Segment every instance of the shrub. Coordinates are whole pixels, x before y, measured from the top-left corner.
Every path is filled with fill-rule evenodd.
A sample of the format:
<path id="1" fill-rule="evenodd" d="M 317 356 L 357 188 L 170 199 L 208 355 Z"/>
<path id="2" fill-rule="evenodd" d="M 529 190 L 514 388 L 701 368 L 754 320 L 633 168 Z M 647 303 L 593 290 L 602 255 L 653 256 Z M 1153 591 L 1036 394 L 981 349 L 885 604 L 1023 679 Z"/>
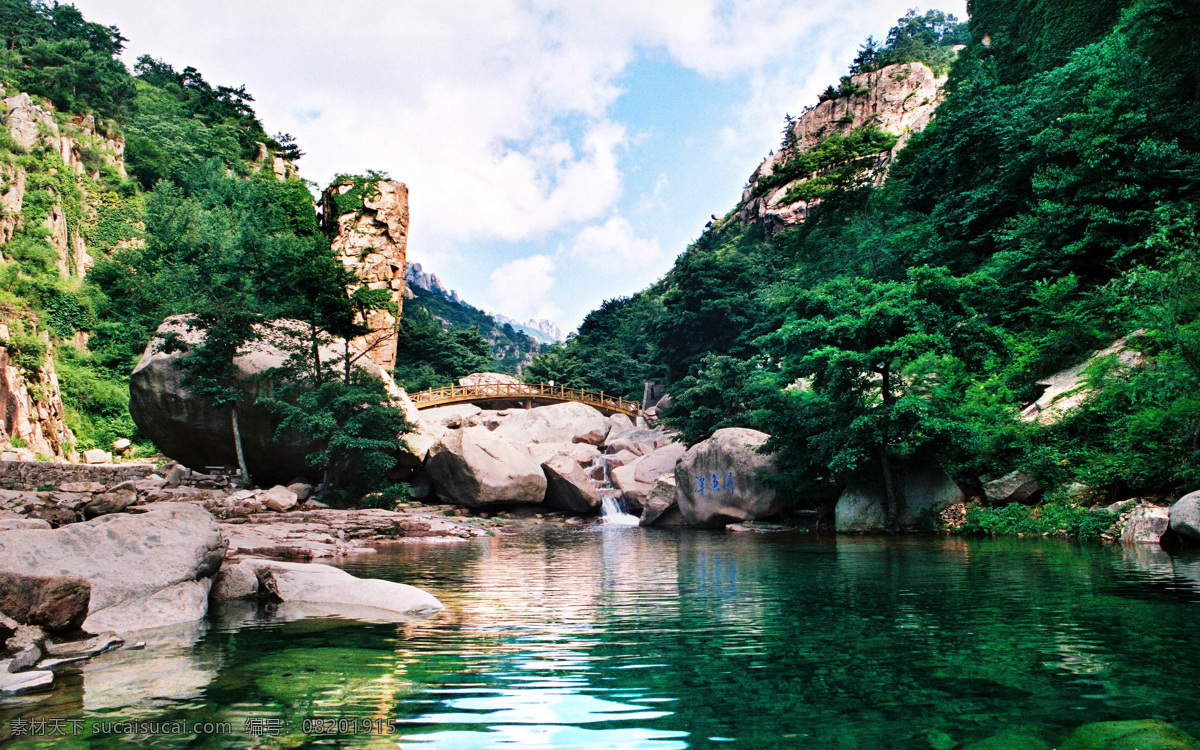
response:
<path id="1" fill-rule="evenodd" d="M 966 534 L 1010 536 L 1017 535 L 1044 535 L 1076 537 L 1083 540 L 1096 538 L 1103 532 L 1109 530 L 1116 519 L 1115 515 L 1107 512 L 1095 513 L 1075 505 L 1052 503 L 1033 507 L 1012 503 L 1002 507 L 975 506 L 968 508 L 961 532 Z"/>

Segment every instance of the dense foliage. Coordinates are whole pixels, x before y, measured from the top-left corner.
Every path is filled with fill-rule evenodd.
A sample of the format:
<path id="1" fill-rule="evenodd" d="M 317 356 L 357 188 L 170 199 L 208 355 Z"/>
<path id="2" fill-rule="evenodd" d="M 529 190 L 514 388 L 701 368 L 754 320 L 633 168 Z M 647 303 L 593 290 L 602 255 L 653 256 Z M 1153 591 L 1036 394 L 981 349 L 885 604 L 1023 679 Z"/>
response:
<path id="1" fill-rule="evenodd" d="M 612 342 L 636 358 L 626 392 L 642 377 L 664 381 L 674 401 L 669 417 L 690 444 L 727 425 L 768 430 L 784 468 L 783 482 L 807 503 L 834 496 L 849 476 L 913 465 L 942 467 L 970 487 L 981 475 L 1021 468 L 1038 476 L 1052 489 L 1083 481 L 1100 497 L 1177 493 L 1200 486 L 1200 276 L 1196 276 L 1200 140 L 1194 125 L 1200 115 L 1200 46 L 1185 29 L 1197 29 L 1196 5 L 1162 0 L 1093 4 L 1019 0 L 973 0 L 969 41 L 948 17 L 908 15 L 889 37 L 970 43 L 955 57 L 945 99 L 932 123 L 901 152 L 884 185 L 843 184 L 827 191 L 802 226 L 767 238 L 759 225 L 741 226 L 730 217 L 713 223 L 658 284 L 622 303 L 649 313 L 635 326 L 615 327 Z M 1125 337 L 1136 367 L 1114 355 L 1091 361 L 1085 381 L 1094 394 L 1061 420 L 1022 420 L 1019 412 L 1041 393 L 1038 381 Z M 599 387 L 604 348 L 581 333 L 530 368 Z M 1017 524 L 995 514 L 972 518 L 973 529 L 1042 528 L 1042 521 Z M 1089 519 L 1060 519 L 1049 511 L 1035 517 L 1076 534 L 1092 533 Z M 1031 23 L 1026 12 L 1042 17 L 1061 5 L 1065 13 L 1053 23 Z M 603 307 L 588 320 L 613 318 Z"/>
<path id="2" fill-rule="evenodd" d="M 189 386 L 235 418 L 234 406 L 246 397 L 237 383 L 233 357 L 248 343 L 266 337 L 293 355 L 276 373 L 271 406 L 282 416 L 283 428 L 302 429 L 317 438 L 319 449 L 309 458 L 326 472 L 326 490 L 346 502 L 369 492 L 395 460 L 403 432 L 411 429 L 381 383 L 354 366 L 350 351 L 321 360 L 320 344 L 362 335 L 362 312 L 389 305 L 387 292 L 370 290 L 341 264 L 318 225 L 313 197 L 305 183 L 258 167 L 262 152 L 294 162 L 302 153 L 289 135 L 268 136 L 252 108 L 253 97 L 242 87 L 213 86 L 192 67 L 178 72 L 169 64 L 143 55 L 131 75 L 116 57 L 125 41 L 117 30 L 84 21 L 75 7 L 18 0 L 0 0 L 0 82 L 49 100 L 59 132 L 79 141 L 84 174 L 65 168 L 58 150 L 45 144 L 24 150 L 4 128 L 0 146 L 0 175 L 26 175 L 22 216 L 13 239 L 2 247 L 0 313 L 11 329 L 7 345 L 13 362 L 36 384 L 48 348 L 38 332 L 49 332 L 69 425 L 77 437 L 77 448 L 106 447 L 117 437 L 132 437 L 148 450 L 128 414 L 128 376 L 164 317 L 187 313 L 204 333 L 202 343 L 189 347 L 173 336 L 155 345 L 183 350 Z M 60 255 L 42 224 L 56 206 L 64 211 L 68 243 L 81 236 L 95 260 L 92 269 L 60 268 Z M 85 115 L 104 119 L 88 126 L 109 137 L 124 133 L 129 179 L 119 174 L 101 136 L 86 135 Z M 282 326 L 269 324 L 282 319 L 297 322 Z"/>

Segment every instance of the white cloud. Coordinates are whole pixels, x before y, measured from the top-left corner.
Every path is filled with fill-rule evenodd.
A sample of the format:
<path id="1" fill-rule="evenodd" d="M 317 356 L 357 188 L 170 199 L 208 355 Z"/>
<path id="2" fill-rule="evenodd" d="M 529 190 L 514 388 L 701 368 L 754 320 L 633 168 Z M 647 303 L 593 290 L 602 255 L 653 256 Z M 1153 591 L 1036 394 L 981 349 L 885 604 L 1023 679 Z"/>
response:
<path id="1" fill-rule="evenodd" d="M 584 261 L 593 267 L 605 269 L 615 273 L 623 273 L 651 264 L 661 256 L 662 252 L 657 240 L 637 237 L 631 223 L 623 217 L 613 216 L 603 223 L 590 225 L 581 230 L 570 247 L 569 254 Z"/>
<path id="2" fill-rule="evenodd" d="M 490 283 L 487 293 L 491 307 L 500 313 L 521 321 L 531 318 L 555 319 L 563 312 L 547 299 L 555 283 L 555 262 L 550 256 L 539 254 L 511 261 L 495 269 L 490 275 Z"/>

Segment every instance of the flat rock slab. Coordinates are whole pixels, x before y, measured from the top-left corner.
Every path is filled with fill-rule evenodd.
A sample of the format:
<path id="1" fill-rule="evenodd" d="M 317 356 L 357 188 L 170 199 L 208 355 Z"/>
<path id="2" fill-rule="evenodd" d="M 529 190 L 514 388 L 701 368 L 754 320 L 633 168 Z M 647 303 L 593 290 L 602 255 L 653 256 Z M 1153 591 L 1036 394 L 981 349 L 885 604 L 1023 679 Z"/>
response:
<path id="1" fill-rule="evenodd" d="M 282 562 L 250 558 L 240 563 L 255 572 L 262 588 L 273 593 L 281 602 L 299 602 L 373 608 L 401 614 L 427 614 L 441 611 L 445 606 L 433 596 L 418 588 L 395 582 L 372 579 L 359 579 L 337 568 L 325 565 Z"/>
<path id="2" fill-rule="evenodd" d="M 108 632 L 89 639 L 56 643 L 47 642 L 44 647 L 47 656 L 57 658 L 88 657 L 95 656 L 120 647 L 125 643 L 124 639 L 112 632 Z"/>
<path id="3" fill-rule="evenodd" d="M 0 672 L 0 695 L 18 695 L 45 691 L 53 689 L 54 681 L 54 675 L 52 671 L 38 670 L 15 673 Z"/>

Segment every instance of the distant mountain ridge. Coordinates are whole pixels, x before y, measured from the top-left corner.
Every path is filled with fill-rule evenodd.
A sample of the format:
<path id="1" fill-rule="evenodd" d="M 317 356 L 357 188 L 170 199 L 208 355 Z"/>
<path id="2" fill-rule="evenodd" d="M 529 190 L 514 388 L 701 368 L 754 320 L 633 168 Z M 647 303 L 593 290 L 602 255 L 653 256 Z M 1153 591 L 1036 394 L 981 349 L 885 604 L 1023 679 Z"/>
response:
<path id="1" fill-rule="evenodd" d="M 487 313 L 499 326 L 510 325 L 514 329 L 529 336 L 539 343 L 552 344 L 564 341 L 566 336 L 555 322 L 547 319 L 531 319 L 523 323 L 498 313 Z M 456 290 L 447 288 L 436 273 L 425 271 L 421 263 L 408 263 L 405 275 L 407 286 L 442 296 L 456 303 L 467 304 Z M 412 297 L 411 291 L 405 296 Z"/>

